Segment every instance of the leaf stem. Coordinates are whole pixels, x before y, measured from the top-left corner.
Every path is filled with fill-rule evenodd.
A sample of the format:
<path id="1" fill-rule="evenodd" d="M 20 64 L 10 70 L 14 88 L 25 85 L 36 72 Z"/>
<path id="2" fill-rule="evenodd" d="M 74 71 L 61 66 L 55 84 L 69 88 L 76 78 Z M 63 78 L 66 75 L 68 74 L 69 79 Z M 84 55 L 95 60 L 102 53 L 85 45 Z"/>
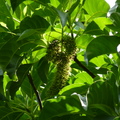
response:
<path id="1" fill-rule="evenodd" d="M 27 73 L 29 74 L 27 75 L 30 83 L 34 91 L 38 101 L 40 109 L 42 110 L 42 105 L 41 98 L 38 91 L 37 90 L 33 82 L 33 80 L 31 74 Z"/>
<path id="2" fill-rule="evenodd" d="M 79 66 L 80 67 L 85 71 L 93 78 L 97 77 L 86 67 L 77 59 L 77 55 L 76 57 L 75 55 L 74 60 Z"/>

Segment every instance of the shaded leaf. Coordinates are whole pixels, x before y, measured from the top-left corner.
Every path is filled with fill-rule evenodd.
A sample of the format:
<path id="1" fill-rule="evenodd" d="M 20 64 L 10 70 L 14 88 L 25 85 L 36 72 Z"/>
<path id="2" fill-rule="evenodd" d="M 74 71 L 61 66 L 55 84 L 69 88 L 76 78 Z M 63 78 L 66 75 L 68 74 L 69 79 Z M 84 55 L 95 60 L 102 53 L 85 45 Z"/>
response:
<path id="1" fill-rule="evenodd" d="M 93 106 L 91 105 L 98 104 L 103 104 L 103 106 L 106 105 L 104 106 L 108 106 L 112 109 L 114 109 L 113 95 L 111 91 L 112 89 L 112 87 L 106 82 L 102 81 L 98 81 L 94 83 L 89 87 L 89 88 L 87 96 L 88 100 L 88 107 L 90 108 Z"/>
<path id="2" fill-rule="evenodd" d="M 13 11 L 17 10 L 16 9 L 19 5 L 20 4 L 24 1 L 26 0 L 10 0 Z"/>
<path id="3" fill-rule="evenodd" d="M 24 31 L 23 31 L 18 39 L 18 41 L 26 38 L 31 36 L 32 35 L 36 33 L 36 30 L 32 29 L 28 29 Z"/>
<path id="4" fill-rule="evenodd" d="M 90 24 L 89 23 L 84 32 L 85 34 L 98 35 L 105 34 L 93 20 Z"/>
<path id="5" fill-rule="evenodd" d="M 13 119 L 14 120 L 18 120 L 23 114 L 23 113 L 16 110 L 12 110 L 3 106 L 1 106 L 0 109 L 0 120 L 9 120 Z"/>
<path id="6" fill-rule="evenodd" d="M 47 20 L 42 17 L 41 17 L 38 15 L 34 15 L 31 17 L 27 17 L 22 20 L 20 24 L 20 29 L 21 31 L 25 31 L 27 29 L 34 29 L 41 30 L 39 31 L 43 33 L 49 26 L 49 24 Z"/>
<path id="7" fill-rule="evenodd" d="M 4 25 L 5 23 L 7 27 L 11 30 L 15 29 L 14 28 L 14 24 L 12 16 L 9 9 L 8 8 L 8 7 L 5 1 L 3 0 L 1 0 L 0 3 L 0 12 L 1 10 L 0 15 L 0 21 L 4 23 Z M 2 30 L 3 30 L 3 29 L 2 28 Z"/>
<path id="8" fill-rule="evenodd" d="M 108 54 L 117 52 L 117 47 L 119 43 L 120 45 L 120 42 L 119 37 L 113 36 L 99 36 L 101 37 L 94 38 L 88 45 L 86 51 L 86 57 L 85 55 L 86 63 L 88 59 L 88 61 L 94 57 L 96 57 L 103 54 Z"/>
<path id="9" fill-rule="evenodd" d="M 31 99 L 33 96 L 34 92 L 32 87 L 30 83 L 28 78 L 25 78 L 21 86 L 21 91 L 25 94 L 29 96 Z M 39 85 L 39 84 L 38 83 L 38 85 Z"/>
<path id="10" fill-rule="evenodd" d="M 116 113 L 115 113 L 114 109 L 110 109 L 112 108 L 104 104 L 93 104 L 89 107 L 93 108 L 102 110 L 102 111 L 110 116 L 115 116 L 118 114 Z M 112 117 L 112 118 L 113 118 L 114 117 Z"/>
<path id="11" fill-rule="evenodd" d="M 47 83 L 48 79 L 47 77 L 49 69 L 49 65 L 51 64 L 49 64 L 47 59 L 45 58 L 47 57 L 42 57 L 44 58 L 40 59 L 40 62 L 39 60 L 37 71 L 40 78 L 44 83 Z"/>
<path id="12" fill-rule="evenodd" d="M 61 116 L 69 114 L 82 113 L 84 113 L 85 112 L 81 106 L 79 100 L 74 99 L 76 98 L 70 97 L 60 96 L 62 97 L 60 97 L 56 99 L 51 99 L 47 100 L 40 114 L 40 119 L 48 120 L 49 119 L 56 116 Z"/>
<path id="13" fill-rule="evenodd" d="M 20 55 L 15 54 L 10 61 L 6 68 L 7 73 L 11 79 L 12 79 L 12 78 L 15 74 L 17 68 L 21 62 L 23 58 L 24 57 L 18 56 Z"/>
<path id="14" fill-rule="evenodd" d="M 21 65 L 17 70 L 17 73 L 18 81 L 12 81 L 8 82 L 7 87 L 7 88 L 12 99 L 14 98 L 15 94 L 19 88 L 22 84 L 25 78 L 28 73 L 28 72 L 30 69 L 32 65 L 33 64 L 25 64 Z"/>

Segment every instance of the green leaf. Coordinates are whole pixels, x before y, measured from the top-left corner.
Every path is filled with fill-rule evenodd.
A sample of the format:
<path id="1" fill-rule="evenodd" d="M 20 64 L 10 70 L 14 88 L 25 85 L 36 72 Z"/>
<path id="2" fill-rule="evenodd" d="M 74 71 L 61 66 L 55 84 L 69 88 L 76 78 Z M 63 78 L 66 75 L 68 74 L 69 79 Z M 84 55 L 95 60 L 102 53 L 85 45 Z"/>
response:
<path id="1" fill-rule="evenodd" d="M 20 55 L 15 54 L 10 61 L 6 68 L 7 74 L 11 79 L 12 79 L 12 78 L 15 74 L 17 68 L 20 64 L 23 58 L 24 57 L 18 56 Z"/>
<path id="2" fill-rule="evenodd" d="M 1 10 L 0 15 L 0 21 L 4 23 L 4 25 L 5 23 L 7 27 L 11 30 L 15 29 L 14 28 L 14 24 L 12 16 L 9 9 L 8 8 L 8 7 L 5 1 L 3 0 L 1 0 L 0 3 L 0 12 Z"/>
<path id="3" fill-rule="evenodd" d="M 28 78 L 25 78 L 21 86 L 21 91 L 27 95 L 31 98 L 33 97 L 34 92 L 32 87 L 30 83 Z"/>
<path id="4" fill-rule="evenodd" d="M 23 31 L 18 39 L 18 41 L 26 38 L 31 36 L 32 35 L 36 33 L 36 30 L 32 29 L 28 29 L 24 31 Z"/>
<path id="5" fill-rule="evenodd" d="M 105 3 L 105 0 L 86 0 L 84 4 L 84 8 L 90 16 L 94 18 L 97 17 L 106 16 L 107 13 L 110 7 L 109 6 L 106 1 Z"/>
<path id="6" fill-rule="evenodd" d="M 107 26 L 114 30 L 116 31 L 120 31 L 120 22 L 119 24 L 120 17 L 120 13 L 116 12 L 114 13 L 112 13 L 110 17 L 113 21 L 113 25 L 109 25 Z"/>
<path id="7" fill-rule="evenodd" d="M 91 59 L 100 55 L 113 53 L 117 52 L 117 47 L 119 43 L 120 45 L 120 42 L 119 37 L 113 36 L 99 36 L 101 37 L 94 38 L 88 45 L 86 51 L 86 55 L 85 58 L 87 63 L 87 59 L 89 61 Z"/>
<path id="8" fill-rule="evenodd" d="M 114 117 L 113 116 L 101 115 L 96 117 L 92 120 L 114 120 Z"/>
<path id="9" fill-rule="evenodd" d="M 19 5 L 20 4 L 24 1 L 26 0 L 10 0 L 13 11 L 17 10 L 16 9 Z"/>
<path id="10" fill-rule="evenodd" d="M 49 64 L 47 59 L 45 58 L 47 57 L 42 57 L 44 58 L 40 59 L 40 62 L 39 60 L 37 71 L 40 78 L 43 82 L 43 83 L 47 83 L 48 79 L 47 77 L 49 69 L 49 65 L 51 64 Z"/>
<path id="11" fill-rule="evenodd" d="M 78 5 L 79 5 L 80 1 L 81 0 L 77 0 L 71 7 L 68 12 L 69 14 L 70 16 L 71 14 Z"/>
<path id="12" fill-rule="evenodd" d="M 90 24 L 89 23 L 84 32 L 85 34 L 98 35 L 105 34 L 100 28 L 93 20 Z"/>
<path id="13" fill-rule="evenodd" d="M 87 91 L 89 86 L 81 83 L 82 84 L 78 83 L 74 83 L 74 84 L 69 85 L 63 88 L 59 93 L 59 95 L 68 96 L 69 96 L 74 93 L 79 93 L 77 94 L 85 95 Z"/>
<path id="14" fill-rule="evenodd" d="M 49 26 L 50 25 L 47 20 L 42 17 L 41 17 L 38 15 L 34 15 L 31 17 L 27 17 L 22 20 L 20 25 L 20 29 L 22 32 L 26 30 L 27 29 L 34 29 L 39 30 L 42 34 L 46 29 L 47 31 L 47 29 Z"/>
<path id="15" fill-rule="evenodd" d="M 116 117 L 112 120 L 120 120 L 120 117 Z"/>
<path id="16" fill-rule="evenodd" d="M 76 44 L 78 48 L 83 48 L 84 50 L 91 41 L 92 41 L 93 37 L 90 35 L 88 34 L 84 34 L 79 37 L 77 37 L 75 41 L 76 41 Z"/>
<path id="17" fill-rule="evenodd" d="M 114 109 L 110 109 L 112 108 L 104 104 L 93 104 L 89 107 L 102 110 L 104 113 L 109 115 L 110 116 L 116 116 L 118 114 L 116 113 L 115 113 Z"/>
<path id="18" fill-rule="evenodd" d="M 32 65 L 33 64 L 23 64 L 25 65 L 21 65 L 17 70 L 17 73 L 18 81 L 12 81 L 8 82 L 7 87 L 10 95 L 12 99 L 14 98 L 15 94 L 19 88 L 22 84 L 30 69 Z"/>
<path id="19" fill-rule="evenodd" d="M 89 88 L 88 94 L 87 95 L 88 101 L 88 105 L 91 110 L 92 105 L 97 104 L 102 104 L 106 106 L 108 106 L 112 109 L 114 109 L 113 95 L 111 91 L 112 91 L 112 87 L 107 82 L 101 81 L 96 81 L 96 82 L 92 84 Z"/>
<path id="20" fill-rule="evenodd" d="M 97 25 L 98 25 L 101 30 L 105 30 L 103 29 L 108 25 L 112 24 L 112 20 L 111 22 L 110 18 L 102 17 L 98 17 L 100 18 L 95 18 L 94 20 Z"/>
<path id="21" fill-rule="evenodd" d="M 4 75 L 0 75 L 0 94 L 4 95 L 2 94 L 4 94 L 4 90 L 3 81 L 3 76 Z M 0 74 L 2 74 L 4 73 L 2 72 L 4 71 L 0 70 L 1 73 Z"/>
<path id="22" fill-rule="evenodd" d="M 35 0 L 38 1 L 43 5 L 44 4 L 50 3 L 50 0 Z"/>
<path id="23" fill-rule="evenodd" d="M 1 25 L 0 26 L 0 32 L 7 32 L 8 30 L 4 27 Z"/>
<path id="24" fill-rule="evenodd" d="M 16 120 L 18 120 L 23 114 L 23 113 L 16 110 L 12 110 L 6 107 L 2 106 L 0 106 L 0 120 L 13 120 L 11 119 Z"/>
<path id="25" fill-rule="evenodd" d="M 69 14 L 65 12 L 63 12 L 56 8 L 52 7 L 54 11 L 55 10 L 56 11 L 61 21 L 62 26 L 63 28 L 66 24 L 67 23 Z"/>
<path id="26" fill-rule="evenodd" d="M 85 72 L 81 72 L 81 73 L 76 74 L 75 78 L 76 78 L 74 82 L 74 83 L 78 84 L 77 83 L 89 84 L 92 84 L 93 83 L 93 79 L 92 78 L 89 74 Z"/>
<path id="27" fill-rule="evenodd" d="M 50 99 L 46 101 L 44 106 L 40 114 L 40 118 L 38 119 L 42 119 L 47 120 L 56 116 L 61 116 L 69 114 L 70 114 L 84 113 L 85 112 L 81 106 L 79 100 L 77 100 L 71 96 L 72 97 L 68 97 L 62 96 L 60 97 L 59 97 L 56 99 Z"/>

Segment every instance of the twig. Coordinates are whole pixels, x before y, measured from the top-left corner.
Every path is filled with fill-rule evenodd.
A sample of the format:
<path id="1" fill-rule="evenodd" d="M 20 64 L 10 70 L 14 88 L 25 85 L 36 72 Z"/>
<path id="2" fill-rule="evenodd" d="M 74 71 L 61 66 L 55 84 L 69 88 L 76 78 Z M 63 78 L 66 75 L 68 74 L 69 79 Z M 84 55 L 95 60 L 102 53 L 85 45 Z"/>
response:
<path id="1" fill-rule="evenodd" d="M 28 75 L 27 75 L 30 83 L 36 95 L 41 111 L 42 109 L 42 105 L 41 98 L 38 91 L 37 90 L 33 82 L 32 76 L 28 73 Z"/>
<path id="2" fill-rule="evenodd" d="M 85 71 L 93 78 L 97 77 L 87 68 L 77 59 L 77 55 L 76 57 L 75 55 L 74 60 L 79 66 L 80 67 Z"/>

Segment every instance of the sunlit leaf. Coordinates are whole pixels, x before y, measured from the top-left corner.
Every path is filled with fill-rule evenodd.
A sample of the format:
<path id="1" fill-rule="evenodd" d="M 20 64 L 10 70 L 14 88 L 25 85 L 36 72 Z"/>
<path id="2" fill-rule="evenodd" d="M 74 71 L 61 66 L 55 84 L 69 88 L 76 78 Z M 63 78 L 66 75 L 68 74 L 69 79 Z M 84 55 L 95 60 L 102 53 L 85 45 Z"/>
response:
<path id="1" fill-rule="evenodd" d="M 106 1 L 105 3 L 105 1 L 106 0 L 86 0 L 84 4 L 84 7 L 88 14 L 91 16 L 95 18 L 96 17 L 100 17 L 98 16 L 102 17 L 100 16 L 106 16 L 107 13 L 110 7 L 109 6 Z"/>

